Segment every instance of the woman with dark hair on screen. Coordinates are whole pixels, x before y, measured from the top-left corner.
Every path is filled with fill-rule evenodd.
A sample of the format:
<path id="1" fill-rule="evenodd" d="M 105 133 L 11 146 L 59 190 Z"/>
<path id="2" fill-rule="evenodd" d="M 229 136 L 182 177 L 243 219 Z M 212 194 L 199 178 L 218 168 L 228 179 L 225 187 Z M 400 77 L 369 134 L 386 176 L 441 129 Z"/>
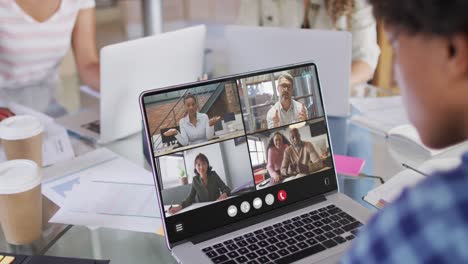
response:
<path id="1" fill-rule="evenodd" d="M 273 185 L 282 181 L 282 178 L 280 172 L 281 167 L 285 149 L 291 144 L 288 140 L 283 134 L 279 132 L 275 132 L 269 141 L 267 148 L 267 169 L 271 178 L 270 180 Z"/>
<path id="2" fill-rule="evenodd" d="M 170 129 L 164 133 L 164 136 L 173 136 L 177 139 L 180 144 L 185 146 L 190 144 L 194 144 L 209 140 L 214 136 L 214 125 L 222 119 L 218 116 L 209 119 L 208 115 L 203 113 L 198 112 L 198 106 L 196 98 L 193 94 L 188 93 L 188 94 L 184 96 L 183 102 L 184 104 L 185 112 L 184 116 L 180 119 L 179 124 L 180 132 L 175 129 Z"/>
<path id="3" fill-rule="evenodd" d="M 213 171 L 208 159 L 204 154 L 201 153 L 196 156 L 194 163 L 194 173 L 197 175 L 193 177 L 192 183 L 192 187 L 189 196 L 179 205 L 172 207 L 168 210 L 169 214 L 174 214 L 178 212 L 182 209 L 196 202 L 207 202 L 224 200 L 229 196 L 231 191 L 221 179 L 217 173 Z"/>

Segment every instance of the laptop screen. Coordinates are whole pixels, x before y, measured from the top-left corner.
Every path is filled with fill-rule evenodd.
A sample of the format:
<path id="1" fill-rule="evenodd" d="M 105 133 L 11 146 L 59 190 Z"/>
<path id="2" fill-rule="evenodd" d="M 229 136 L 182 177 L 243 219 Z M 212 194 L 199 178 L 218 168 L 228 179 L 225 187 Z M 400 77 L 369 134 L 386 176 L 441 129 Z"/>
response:
<path id="1" fill-rule="evenodd" d="M 171 244 L 233 223 L 314 197 L 337 189 L 336 179 L 316 66 L 312 62 L 229 77 L 146 92 L 141 97 L 146 132 L 149 136 L 153 158 L 153 168 L 157 184 L 160 203 L 164 208 L 162 217 L 165 224 L 168 239 Z"/>

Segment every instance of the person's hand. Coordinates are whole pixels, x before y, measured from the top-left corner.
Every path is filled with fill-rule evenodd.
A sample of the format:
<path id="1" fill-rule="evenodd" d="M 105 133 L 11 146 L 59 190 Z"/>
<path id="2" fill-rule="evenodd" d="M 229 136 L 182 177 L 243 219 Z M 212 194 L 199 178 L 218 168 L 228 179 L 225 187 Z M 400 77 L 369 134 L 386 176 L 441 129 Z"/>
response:
<path id="1" fill-rule="evenodd" d="M 226 193 L 222 193 L 217 200 L 219 201 L 224 200 L 228 197 Z"/>
<path id="2" fill-rule="evenodd" d="M 173 129 L 170 129 L 163 133 L 163 135 L 167 137 L 176 135 L 178 132 L 176 129 L 172 128 Z"/>
<path id="3" fill-rule="evenodd" d="M 279 111 L 277 110 L 276 109 L 275 116 L 274 114 L 272 121 L 273 119 L 274 127 L 279 127 L 280 123 Z"/>
<path id="4" fill-rule="evenodd" d="M 272 184 L 276 184 L 281 182 L 282 180 L 282 178 L 280 174 L 278 173 L 276 173 L 270 180 Z"/>
<path id="5" fill-rule="evenodd" d="M 290 165 L 290 171 L 293 173 L 297 173 L 298 171 L 298 167 L 296 162 L 292 162 Z"/>
<path id="6" fill-rule="evenodd" d="M 208 80 L 208 74 L 206 73 L 205 72 L 202 76 L 198 77 L 197 76 L 197 81 L 203 81 Z"/>
<path id="7" fill-rule="evenodd" d="M 6 108 L 0 107 L 0 121 L 2 121 L 2 120 L 15 115 L 10 109 Z"/>
<path id="8" fill-rule="evenodd" d="M 307 118 L 307 111 L 305 107 L 304 103 L 302 103 L 302 108 L 300 112 L 298 117 L 300 121 L 305 121 Z"/>
<path id="9" fill-rule="evenodd" d="M 172 206 L 169 210 L 168 208 L 168 213 L 172 215 L 178 213 L 181 209 L 182 211 L 182 206 L 180 205 L 175 205 L 177 206 Z"/>
<path id="10" fill-rule="evenodd" d="M 298 172 L 301 173 L 308 173 L 309 171 L 309 167 L 307 165 L 303 164 L 298 164 Z"/>
<path id="11" fill-rule="evenodd" d="M 220 116 L 216 116 L 216 117 L 211 118 L 208 123 L 210 125 L 208 126 L 212 126 L 214 125 L 221 120 L 221 117 Z"/>

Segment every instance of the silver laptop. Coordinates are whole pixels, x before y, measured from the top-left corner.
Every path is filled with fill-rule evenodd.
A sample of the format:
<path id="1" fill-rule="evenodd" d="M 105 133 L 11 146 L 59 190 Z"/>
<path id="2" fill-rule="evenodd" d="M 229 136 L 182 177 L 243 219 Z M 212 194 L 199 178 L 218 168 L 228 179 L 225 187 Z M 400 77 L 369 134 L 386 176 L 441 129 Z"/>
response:
<path id="1" fill-rule="evenodd" d="M 168 246 L 177 262 L 185 263 L 336 263 L 355 237 L 361 226 L 369 219 L 370 211 L 339 192 L 317 68 L 314 63 L 302 63 L 206 81 L 144 92 L 139 98 L 150 150 L 153 155 L 152 164 L 158 199 Z"/>
<path id="2" fill-rule="evenodd" d="M 228 67 L 231 74 L 242 73 L 265 68 L 290 64 L 311 60 L 315 61 L 320 67 L 323 98 L 326 103 L 328 116 L 337 116 L 341 117 L 349 115 L 350 78 L 352 55 L 351 57 L 352 37 L 348 31 L 339 31 L 264 27 L 242 26 L 228 25 L 225 30 L 226 43 L 228 47 Z"/>
<path id="3" fill-rule="evenodd" d="M 100 54 L 101 72 L 100 106 L 60 118 L 56 121 L 72 131 L 100 143 L 105 143 L 126 137 L 141 130 L 141 120 L 134 117 L 139 116 L 138 107 L 138 97 L 140 93 L 146 90 L 194 81 L 202 74 L 206 29 L 205 25 L 201 25 L 157 35 L 107 46 L 102 49 Z"/>

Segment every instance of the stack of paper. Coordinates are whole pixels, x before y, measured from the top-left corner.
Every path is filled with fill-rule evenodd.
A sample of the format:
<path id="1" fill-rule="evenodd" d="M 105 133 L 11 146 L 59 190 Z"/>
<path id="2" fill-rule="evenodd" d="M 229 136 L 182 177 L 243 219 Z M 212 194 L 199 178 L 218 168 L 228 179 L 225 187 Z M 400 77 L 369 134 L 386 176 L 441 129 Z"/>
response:
<path id="1" fill-rule="evenodd" d="M 66 224 L 81 225 L 92 227 L 103 227 L 142 232 L 156 233 L 162 225 L 154 183 L 151 173 L 106 149 L 98 149 L 65 163 L 55 165 L 44 170 L 45 179 L 43 183 L 43 194 L 60 206 L 60 210 L 51 218 L 50 222 Z"/>
<path id="2" fill-rule="evenodd" d="M 368 129 L 384 136 L 388 139 L 390 150 L 394 153 L 397 160 L 403 160 L 424 161 L 448 149 L 436 150 L 429 148 L 423 144 L 415 127 L 410 124 L 400 96 L 393 96 L 391 97 L 365 98 L 355 98 L 351 99 L 351 104 L 359 113 L 352 116 L 350 120 L 352 123 Z"/>
<path id="3" fill-rule="evenodd" d="M 390 130 L 398 126 L 409 124 L 406 113 L 401 100 L 401 96 L 393 96 L 391 97 L 363 98 L 354 98 L 350 99 L 352 105 L 359 113 L 351 117 L 351 122 L 363 126 L 383 135 L 388 136 Z"/>

